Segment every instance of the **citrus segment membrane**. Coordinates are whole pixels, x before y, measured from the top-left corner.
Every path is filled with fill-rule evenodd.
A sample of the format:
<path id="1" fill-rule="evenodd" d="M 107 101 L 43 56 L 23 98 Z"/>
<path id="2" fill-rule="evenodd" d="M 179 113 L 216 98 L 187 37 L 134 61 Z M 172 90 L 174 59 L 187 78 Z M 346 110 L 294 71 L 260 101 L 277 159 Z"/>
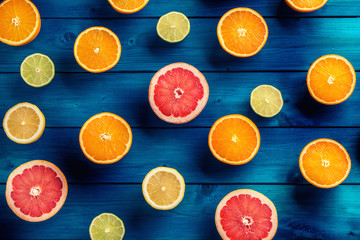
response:
<path id="1" fill-rule="evenodd" d="M 110 213 L 102 213 L 93 219 L 90 226 L 89 231 L 91 239 L 92 240 L 122 240 L 125 234 L 125 228 L 122 220 L 115 215 Z"/>
<path id="2" fill-rule="evenodd" d="M 157 24 L 157 32 L 160 37 L 164 40 L 171 43 L 175 43 L 184 40 L 189 33 L 190 31 L 190 23 L 188 19 L 184 14 L 177 12 L 170 12 L 170 13 L 163 15 L 159 20 Z"/>

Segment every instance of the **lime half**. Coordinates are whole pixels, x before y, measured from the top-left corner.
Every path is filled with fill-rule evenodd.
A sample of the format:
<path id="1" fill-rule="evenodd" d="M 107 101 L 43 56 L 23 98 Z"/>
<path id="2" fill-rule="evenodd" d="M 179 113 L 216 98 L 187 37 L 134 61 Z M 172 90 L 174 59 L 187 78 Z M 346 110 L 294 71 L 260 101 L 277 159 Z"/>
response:
<path id="1" fill-rule="evenodd" d="M 90 226 L 89 230 L 90 236 L 92 240 L 119 240 L 123 239 L 125 232 L 124 224 L 123 224 L 122 220 L 115 215 L 110 213 L 102 213 L 93 219 Z"/>
<path id="2" fill-rule="evenodd" d="M 272 117 L 278 114 L 282 108 L 283 104 L 283 101 L 282 96 L 280 91 L 274 87 L 270 85 L 260 85 L 253 90 L 251 94 L 250 100 L 250 104 L 255 113 L 263 117 Z"/>
<path id="3" fill-rule="evenodd" d="M 55 73 L 55 68 L 54 64 L 48 56 L 39 53 L 35 53 L 25 58 L 21 65 L 20 71 L 22 79 L 29 85 L 35 87 L 42 87 L 50 83 L 54 77 Z"/>
<path id="4" fill-rule="evenodd" d="M 160 37 L 164 40 L 171 43 L 175 43 L 184 40 L 189 33 L 190 31 L 190 23 L 187 17 L 183 14 L 179 12 L 171 12 L 166 14 L 161 17 L 160 18 L 157 25 L 157 32 Z"/>

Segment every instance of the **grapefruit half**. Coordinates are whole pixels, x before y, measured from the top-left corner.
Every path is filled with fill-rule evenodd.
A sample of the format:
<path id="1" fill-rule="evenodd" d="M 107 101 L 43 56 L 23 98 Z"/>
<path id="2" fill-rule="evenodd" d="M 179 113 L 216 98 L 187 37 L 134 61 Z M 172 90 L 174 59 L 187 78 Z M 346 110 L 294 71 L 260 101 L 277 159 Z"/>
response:
<path id="1" fill-rule="evenodd" d="M 21 165 L 12 172 L 7 180 L 6 189 L 6 199 L 9 206 L 16 215 L 24 220 L 32 222 L 38 222 L 46 220 L 55 215 L 60 209 L 64 203 L 67 195 L 68 188 L 66 178 L 59 168 L 49 162 L 41 160 L 34 160 Z"/>
<path id="2" fill-rule="evenodd" d="M 167 122 L 177 124 L 185 123 L 190 121 L 193 119 L 202 111 L 206 104 L 209 96 L 209 88 L 206 79 L 200 71 L 191 65 L 184 63 L 173 63 L 159 70 L 152 78 L 149 88 L 149 99 L 150 105 L 156 115 L 161 119 Z"/>
<path id="3" fill-rule="evenodd" d="M 215 221 L 218 232 L 223 240 L 246 240 L 250 239 L 263 240 L 271 240 L 275 235 L 278 226 L 277 213 L 275 206 L 267 197 L 260 193 L 249 189 L 240 189 L 230 193 L 223 198 L 216 209 Z"/>

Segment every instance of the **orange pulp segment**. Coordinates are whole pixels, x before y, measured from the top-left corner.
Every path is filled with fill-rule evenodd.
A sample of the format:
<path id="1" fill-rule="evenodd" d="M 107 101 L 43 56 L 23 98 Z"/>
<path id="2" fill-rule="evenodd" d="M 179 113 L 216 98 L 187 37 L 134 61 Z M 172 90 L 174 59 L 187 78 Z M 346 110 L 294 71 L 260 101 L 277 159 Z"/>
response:
<path id="1" fill-rule="evenodd" d="M 128 14 L 134 13 L 139 11 L 146 6 L 149 0 L 108 0 L 112 7 L 117 11 L 121 13 Z"/>
<path id="2" fill-rule="evenodd" d="M 294 10 L 300 12 L 311 12 L 319 9 L 325 5 L 327 1 L 328 0 L 285 0 L 285 1 L 288 5 L 290 7 Z"/>

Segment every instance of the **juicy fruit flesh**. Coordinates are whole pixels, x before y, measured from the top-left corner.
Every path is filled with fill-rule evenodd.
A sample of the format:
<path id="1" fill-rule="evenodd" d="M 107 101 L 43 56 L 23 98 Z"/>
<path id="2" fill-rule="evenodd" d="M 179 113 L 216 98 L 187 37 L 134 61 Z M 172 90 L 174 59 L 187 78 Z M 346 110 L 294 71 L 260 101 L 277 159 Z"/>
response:
<path id="1" fill-rule="evenodd" d="M 179 197 L 180 192 L 181 188 L 181 184 L 178 179 L 174 174 L 167 172 L 163 171 L 159 171 L 150 178 L 148 183 L 146 187 L 150 198 L 153 202 L 160 206 L 167 206 L 171 204 L 176 201 Z"/>
<path id="2" fill-rule="evenodd" d="M 164 74 L 160 76 L 154 90 L 154 100 L 157 107 L 159 108 L 160 112 L 166 116 L 183 117 L 187 116 L 193 112 L 197 107 L 199 102 L 204 96 L 204 89 L 198 77 L 194 75 L 194 73 L 186 69 L 178 67 L 168 71 Z"/>
<path id="3" fill-rule="evenodd" d="M 233 52 L 241 54 L 251 54 L 257 51 L 262 45 L 265 40 L 267 31 L 266 27 L 260 18 L 254 14 L 248 11 L 234 11 L 227 16 L 222 23 L 221 28 L 221 36 L 224 41 L 226 48 Z"/>
<path id="4" fill-rule="evenodd" d="M 90 228 L 91 236 L 92 240 L 121 240 L 124 235 L 125 231 L 123 223 L 119 218 L 112 214 L 102 214 L 97 217 L 96 217 L 92 223 Z"/>
<path id="5" fill-rule="evenodd" d="M 104 30 L 98 29 L 92 29 L 82 35 L 79 40 L 77 46 L 77 53 L 78 58 L 87 68 L 92 69 L 104 69 L 113 64 L 117 61 L 118 56 L 119 52 L 119 47 L 118 43 L 114 37 L 108 32 Z"/>
<path id="6" fill-rule="evenodd" d="M 53 78 L 54 74 L 54 66 L 50 59 L 46 56 L 42 55 L 38 54 L 40 55 L 35 55 L 30 57 L 25 60 L 21 67 L 21 76 L 25 78 L 24 80 L 34 85 L 40 86 L 47 83 L 47 82 Z"/>
<path id="7" fill-rule="evenodd" d="M 123 155 L 126 149 L 129 142 L 130 136 L 128 129 L 124 123 L 117 119 L 111 116 L 102 116 L 91 121 L 86 127 L 82 135 L 82 139 L 86 152 L 92 157 L 96 160 L 103 161 L 115 159 L 119 156 Z"/>
<path id="8" fill-rule="evenodd" d="M 321 6 L 324 2 L 324 0 L 288 0 L 291 2 L 295 5 L 300 8 L 315 8 Z"/>
<path id="9" fill-rule="evenodd" d="M 251 157 L 258 144 L 258 138 L 255 130 L 249 123 L 244 120 L 237 118 L 228 118 L 219 123 L 216 127 L 212 134 L 211 140 L 211 144 L 217 155 L 229 161 L 234 162 L 240 162 L 245 160 Z"/>
<path id="10" fill-rule="evenodd" d="M 278 90 L 271 86 L 260 86 L 259 88 L 255 89 L 251 95 L 251 105 L 256 113 L 267 116 L 273 116 L 277 114 L 281 109 L 283 104 L 283 102 L 281 94 Z"/>
<path id="11" fill-rule="evenodd" d="M 53 170 L 51 168 L 40 165 L 36 165 L 32 167 L 27 169 L 26 169 L 20 174 L 14 177 L 12 181 L 12 188 L 11 197 L 14 201 L 14 205 L 24 214 L 33 217 L 40 217 L 44 214 L 49 213 L 54 209 L 62 196 L 62 192 L 63 184 L 59 177 L 57 177 L 57 173 Z"/>
<path id="12" fill-rule="evenodd" d="M 348 171 L 349 167 L 349 162 L 346 153 L 336 144 L 331 142 L 321 141 L 310 146 L 306 151 L 302 158 L 302 165 L 304 170 L 307 177 L 318 184 L 326 186 L 327 185 L 331 185 L 342 180 L 346 175 Z"/>
<path id="13" fill-rule="evenodd" d="M 133 10 L 138 8 L 142 6 L 146 1 L 147 0 L 111 0 L 112 4 L 113 2 L 116 7 L 117 7 L 124 10 Z"/>
<path id="14" fill-rule="evenodd" d="M 27 38 L 34 29 L 36 25 L 37 17 L 32 6 L 26 1 L 22 0 L 13 0 L 3 4 L 0 8 L 0 38 L 6 39 L 14 42 L 18 42 Z"/>
<path id="15" fill-rule="evenodd" d="M 7 127 L 11 135 L 14 136 L 19 139 L 28 139 L 32 137 L 38 131 L 40 122 L 40 119 L 36 112 L 32 109 L 27 107 L 21 107 L 11 113 L 8 119 L 7 123 Z"/>
<path id="16" fill-rule="evenodd" d="M 157 28 L 158 32 L 159 35 L 168 41 L 173 42 L 177 42 L 182 40 L 186 37 L 189 32 L 190 27 L 189 20 L 182 14 L 174 12 L 172 12 L 160 18 Z"/>
<path id="17" fill-rule="evenodd" d="M 265 204 L 262 204 L 260 200 L 248 194 L 240 194 L 239 196 L 234 196 L 227 201 L 225 206 L 220 210 L 221 225 L 227 236 L 232 240 L 242 240 L 255 239 L 259 240 L 267 237 L 273 226 L 271 219 L 273 213 L 269 206 Z"/>
<path id="18" fill-rule="evenodd" d="M 316 63 L 316 64 L 312 69 L 310 73 L 310 87 L 313 92 L 315 96 L 324 101 L 329 102 L 335 102 L 340 100 L 346 98 L 351 91 L 354 81 L 354 76 L 349 65 L 343 60 L 335 58 L 325 58 Z"/>

